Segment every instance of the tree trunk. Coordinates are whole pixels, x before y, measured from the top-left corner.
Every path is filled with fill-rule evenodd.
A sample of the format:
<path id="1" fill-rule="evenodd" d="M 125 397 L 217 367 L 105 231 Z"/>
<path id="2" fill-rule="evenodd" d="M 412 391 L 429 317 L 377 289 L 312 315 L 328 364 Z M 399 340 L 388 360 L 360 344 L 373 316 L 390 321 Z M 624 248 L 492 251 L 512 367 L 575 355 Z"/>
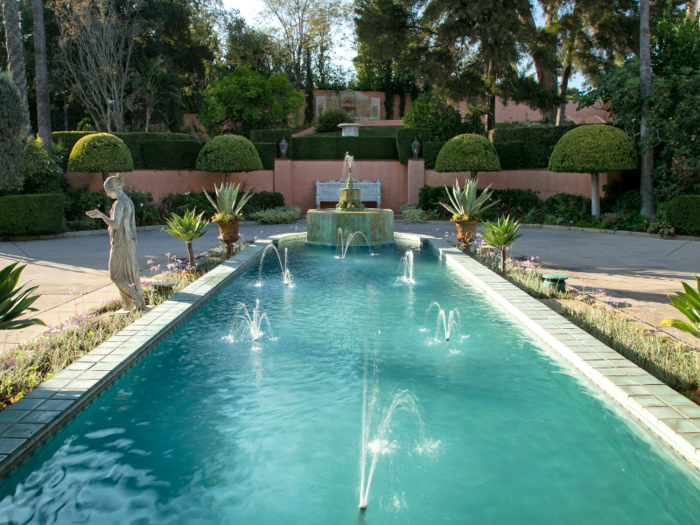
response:
<path id="1" fill-rule="evenodd" d="M 487 132 L 495 129 L 496 117 L 496 96 L 495 94 L 490 97 L 489 104 L 489 112 L 487 116 Z"/>
<path id="2" fill-rule="evenodd" d="M 506 271 L 506 266 L 505 262 L 506 254 L 506 247 L 502 245 L 501 250 L 501 270 L 503 275 L 505 275 Z"/>
<path id="3" fill-rule="evenodd" d="M 148 132 L 150 127 L 150 118 L 152 110 L 152 107 L 146 107 L 146 118 L 144 132 Z"/>
<path id="4" fill-rule="evenodd" d="M 24 99 L 25 111 L 27 119 L 27 127 L 31 131 L 31 124 L 28 103 L 28 98 L 23 51 L 17 0 L 3 0 L 3 14 L 8 62 L 8 66 L 12 75 L 13 79 Z"/>
<path id="5" fill-rule="evenodd" d="M 188 251 L 189 259 L 189 263 L 191 271 L 194 272 L 196 268 L 196 266 L 194 254 L 192 246 L 192 242 L 186 242 L 186 246 Z"/>
<path id="6" fill-rule="evenodd" d="M 471 180 L 475 180 L 477 177 L 478 171 L 471 171 L 470 174 L 470 178 Z"/>
<path id="7" fill-rule="evenodd" d="M 37 131 L 39 136 L 42 140 L 44 149 L 47 153 L 51 153 L 52 144 L 51 121 L 50 94 L 48 76 L 45 31 L 42 0 L 32 0 L 33 30 L 35 56 L 37 112 Z"/>
<path id="8" fill-rule="evenodd" d="M 568 88 L 568 83 L 571 71 L 571 66 L 568 62 L 563 72 L 562 77 L 560 88 L 560 95 L 564 101 L 561 104 L 558 110 L 557 117 L 557 126 L 562 126 L 566 124 L 566 109 L 568 102 L 566 99 L 566 96 Z"/>
<path id="9" fill-rule="evenodd" d="M 648 217 L 653 215 L 655 206 L 654 197 L 651 191 L 653 187 L 652 173 L 654 165 L 653 150 L 647 139 L 649 132 L 648 125 L 649 103 L 648 98 L 651 88 L 650 40 L 649 16 L 650 0 L 640 0 L 640 91 L 642 102 L 641 132 L 640 137 L 643 149 L 641 159 L 640 190 L 642 202 L 641 214 Z"/>
<path id="10" fill-rule="evenodd" d="M 599 184 L 599 173 L 591 173 L 591 214 L 600 220 L 600 207 Z"/>

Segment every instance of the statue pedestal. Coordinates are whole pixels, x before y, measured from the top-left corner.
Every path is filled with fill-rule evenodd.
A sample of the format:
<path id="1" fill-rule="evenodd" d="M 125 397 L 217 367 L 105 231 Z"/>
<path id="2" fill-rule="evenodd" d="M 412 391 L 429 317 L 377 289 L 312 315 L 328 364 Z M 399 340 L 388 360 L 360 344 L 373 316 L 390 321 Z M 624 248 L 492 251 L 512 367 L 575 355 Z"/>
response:
<path id="1" fill-rule="evenodd" d="M 367 242 L 358 236 L 352 244 L 356 246 L 370 246 L 394 244 L 394 211 L 372 208 L 367 208 L 363 211 L 354 212 L 350 211 L 322 210 L 307 210 L 307 244 L 314 245 L 334 247 L 339 244 L 338 229 L 342 229 L 345 239 L 349 235 L 358 231 L 365 235 Z"/>

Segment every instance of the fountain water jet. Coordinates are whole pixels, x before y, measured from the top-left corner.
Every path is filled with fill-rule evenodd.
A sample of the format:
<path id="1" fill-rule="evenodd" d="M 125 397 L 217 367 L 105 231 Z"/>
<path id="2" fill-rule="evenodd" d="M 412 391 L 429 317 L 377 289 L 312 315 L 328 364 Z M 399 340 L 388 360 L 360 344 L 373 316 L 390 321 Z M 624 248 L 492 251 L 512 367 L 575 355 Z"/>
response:
<path id="1" fill-rule="evenodd" d="M 370 255 L 374 255 L 370 246 L 364 233 L 359 231 L 356 231 L 346 236 L 345 232 L 343 232 L 342 228 L 338 228 L 337 233 L 337 245 L 336 252 L 340 251 L 340 258 L 345 259 L 348 249 L 352 242 L 355 237 L 360 236 L 365 239 L 365 245 L 369 246 L 369 251 Z"/>
<path id="2" fill-rule="evenodd" d="M 282 277 L 282 283 L 286 285 L 293 285 L 291 274 L 288 268 L 288 248 L 285 248 L 284 253 L 284 265 L 283 263 L 278 249 L 274 244 L 270 243 L 264 249 L 260 260 L 258 276 L 258 280 L 255 286 L 260 287 L 262 286 L 262 272 L 264 260 L 267 252 L 271 247 L 274 250 L 277 256 L 281 271 Z"/>
<path id="3" fill-rule="evenodd" d="M 444 309 L 443 311 L 438 302 L 432 302 L 426 312 L 426 317 L 430 310 L 435 306 L 438 308 L 439 312 L 438 312 L 436 332 L 435 337 L 436 340 L 440 340 L 439 335 L 440 329 L 442 326 L 444 333 L 444 340 L 449 342 L 451 333 L 454 329 L 458 330 L 461 323 L 461 318 L 458 310 L 456 309 L 451 310 L 447 316 Z"/>
<path id="4" fill-rule="evenodd" d="M 407 250 L 405 254 L 402 258 L 400 263 L 399 272 L 403 274 L 396 281 L 411 284 L 415 284 L 415 281 L 413 277 L 413 265 L 414 255 L 413 250 Z"/>
<path id="5" fill-rule="evenodd" d="M 256 343 L 265 333 L 262 330 L 263 321 L 267 324 L 267 328 L 271 337 L 274 337 L 267 314 L 260 312 L 259 303 L 259 299 L 256 299 L 256 303 L 251 316 L 245 304 L 241 302 L 237 303 L 237 313 L 233 318 L 231 324 L 231 328 L 227 339 L 232 342 L 239 340 L 239 341 L 248 336 Z"/>

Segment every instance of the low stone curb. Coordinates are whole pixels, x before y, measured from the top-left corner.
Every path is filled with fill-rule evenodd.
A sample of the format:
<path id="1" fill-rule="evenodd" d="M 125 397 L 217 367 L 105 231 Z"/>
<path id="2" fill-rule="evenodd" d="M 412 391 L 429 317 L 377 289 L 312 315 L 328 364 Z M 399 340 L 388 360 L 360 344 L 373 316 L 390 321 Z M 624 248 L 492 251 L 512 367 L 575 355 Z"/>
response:
<path id="1" fill-rule="evenodd" d="M 451 265 L 521 322 L 633 415 L 655 434 L 691 463 L 696 468 L 700 468 L 700 407 L 621 355 L 494 272 L 490 270 L 445 241 L 431 237 L 417 235 Z"/>

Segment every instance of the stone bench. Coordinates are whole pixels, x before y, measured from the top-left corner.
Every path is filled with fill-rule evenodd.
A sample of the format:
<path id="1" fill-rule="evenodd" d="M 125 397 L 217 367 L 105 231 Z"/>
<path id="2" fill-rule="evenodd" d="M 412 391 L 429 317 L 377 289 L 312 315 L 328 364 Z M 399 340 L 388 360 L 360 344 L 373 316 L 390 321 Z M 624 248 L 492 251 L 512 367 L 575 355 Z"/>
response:
<path id="1" fill-rule="evenodd" d="M 340 198 L 340 189 L 346 188 L 346 179 L 336 181 L 321 182 L 317 180 L 316 185 L 316 200 L 317 210 L 320 210 L 321 202 L 339 202 Z M 366 180 L 361 182 L 353 179 L 354 188 L 360 189 L 360 200 L 364 202 L 371 201 L 376 201 L 376 207 L 381 209 L 381 182 L 373 182 Z"/>

